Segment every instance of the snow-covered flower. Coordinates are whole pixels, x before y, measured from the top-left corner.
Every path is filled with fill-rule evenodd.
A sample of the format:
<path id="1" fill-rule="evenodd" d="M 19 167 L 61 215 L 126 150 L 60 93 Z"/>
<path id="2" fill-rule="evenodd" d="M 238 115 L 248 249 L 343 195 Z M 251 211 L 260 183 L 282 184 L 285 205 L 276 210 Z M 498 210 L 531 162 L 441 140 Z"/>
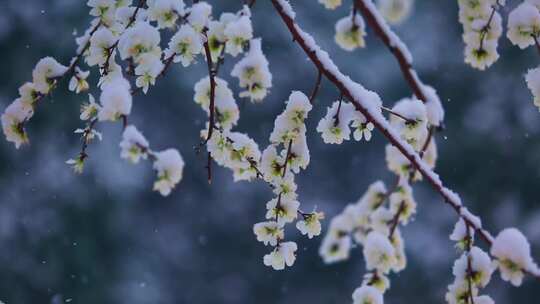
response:
<path id="1" fill-rule="evenodd" d="M 183 24 L 180 28 L 176 33 L 171 39 L 169 43 L 168 48 L 165 52 L 167 57 L 174 56 L 173 61 L 176 63 L 181 62 L 184 67 L 189 66 L 194 60 L 196 55 L 200 54 L 203 49 L 203 43 L 201 34 L 198 32 L 191 26 L 187 24 Z"/>
<path id="2" fill-rule="evenodd" d="M 274 128 L 270 136 L 270 141 L 277 144 L 280 143 L 287 145 L 291 140 L 299 144 L 298 140 L 300 135 L 304 135 L 306 130 L 304 122 L 312 108 L 312 106 L 306 95 L 298 91 L 293 91 L 288 98 L 286 109 L 274 120 Z"/>
<path id="3" fill-rule="evenodd" d="M 148 156 L 148 152 L 149 144 L 147 140 L 141 132 L 133 125 L 129 125 L 124 129 L 122 137 L 122 141 L 120 143 L 121 153 L 121 157 L 130 161 L 133 163 L 138 163 L 141 158 L 145 160 Z"/>
<path id="4" fill-rule="evenodd" d="M 99 110 L 98 117 L 100 121 L 111 120 L 109 121 L 114 121 L 118 119 L 123 115 L 130 115 L 132 104 L 132 96 L 130 92 L 130 85 L 128 81 L 122 78 L 118 78 L 104 86 L 100 98 L 101 107 Z"/>
<path id="5" fill-rule="evenodd" d="M 80 119 L 83 120 L 87 120 L 95 118 L 98 114 L 101 109 L 101 106 L 95 102 L 95 97 L 94 99 L 93 95 L 89 94 L 89 100 L 81 105 L 80 115 Z"/>
<path id="6" fill-rule="evenodd" d="M 32 108 L 39 94 L 36 89 L 34 84 L 30 82 L 26 82 L 18 89 L 20 97 L 21 102 L 27 106 Z"/>
<path id="7" fill-rule="evenodd" d="M 533 270 L 538 269 L 531 256 L 529 243 L 523 234 L 518 230 L 514 228 L 507 228 L 500 232 L 494 240 L 491 249 L 491 255 L 497 258 L 498 267 L 500 271 L 502 280 L 511 282 L 515 286 L 521 285 L 524 274 L 524 271 Z"/>
<path id="8" fill-rule="evenodd" d="M 34 88 L 35 86 L 35 90 L 43 94 L 48 94 L 51 88 L 55 83 L 54 79 L 63 75 L 69 69 L 57 62 L 54 58 L 50 57 L 45 57 L 40 60 L 35 67 L 32 73 Z"/>
<path id="9" fill-rule="evenodd" d="M 363 285 L 355 290 L 352 295 L 353 304 L 383 304 L 383 296 L 380 290 L 372 286 Z"/>
<path id="10" fill-rule="evenodd" d="M 116 43 L 117 39 L 110 29 L 104 27 L 100 27 L 90 38 L 90 44 L 87 55 L 85 58 L 87 65 L 92 66 L 97 65 L 102 66 L 106 63 L 108 58 L 113 59 L 116 51 L 116 50 L 111 47 Z"/>
<path id="11" fill-rule="evenodd" d="M 173 149 L 168 149 L 163 151 L 154 153 L 156 159 L 154 162 L 153 166 L 157 173 L 157 180 L 154 184 L 154 190 L 159 191 L 161 195 L 165 196 L 169 195 L 172 189 L 179 183 L 182 178 L 183 174 L 184 162 L 181 155 L 177 150 Z"/>
<path id="12" fill-rule="evenodd" d="M 137 75 L 136 84 L 137 87 L 141 88 L 146 95 L 150 85 L 154 85 L 157 78 L 164 68 L 164 65 L 161 60 L 160 57 L 153 53 L 147 53 L 140 56 L 139 63 L 135 69 L 135 75 Z"/>
<path id="13" fill-rule="evenodd" d="M 467 44 L 465 48 L 465 62 L 476 68 L 480 70 L 484 70 L 498 60 L 499 56 L 497 49 L 498 40 L 485 40 L 481 43 L 477 40 L 473 40 Z"/>
<path id="14" fill-rule="evenodd" d="M 294 264 L 296 257 L 297 244 L 294 242 L 284 242 L 278 244 L 276 248 L 270 253 L 264 256 L 263 262 L 267 266 L 271 266 L 275 270 L 283 270 L 286 265 L 290 267 Z"/>
<path id="15" fill-rule="evenodd" d="M 194 27 L 197 31 L 201 32 L 207 25 L 210 19 L 212 11 L 212 6 L 207 3 L 208 2 L 202 1 L 193 4 L 190 10 L 189 9 L 189 14 L 187 18 L 189 24 Z"/>
<path id="16" fill-rule="evenodd" d="M 445 300 L 450 304 L 459 304 L 468 303 L 468 298 L 470 297 L 469 290 L 469 286 L 467 281 L 459 280 L 455 280 L 452 284 L 448 286 L 448 290 L 445 296 Z M 476 297 L 478 293 L 478 289 L 473 285 L 472 292 L 473 297 Z"/>
<path id="17" fill-rule="evenodd" d="M 353 16 L 347 16 L 341 19 L 336 23 L 335 28 L 335 36 L 334 38 L 337 44 L 343 49 L 348 51 L 352 51 L 358 48 L 365 47 L 365 42 L 364 37 L 366 34 L 364 21 L 361 15 L 357 14 Z"/>
<path id="18" fill-rule="evenodd" d="M 376 288 L 382 293 L 384 293 L 390 286 L 390 282 L 388 278 L 388 277 L 383 274 L 376 272 L 369 272 L 364 275 L 363 281 L 362 285 L 366 286 L 367 285 L 372 286 Z"/>
<path id="19" fill-rule="evenodd" d="M 455 225 L 452 233 L 450 236 L 450 240 L 457 242 L 456 246 L 462 250 L 465 250 L 471 244 L 474 239 L 474 230 L 472 227 L 468 227 L 464 220 L 461 217 Z"/>
<path id="20" fill-rule="evenodd" d="M 508 19 L 508 27 L 507 36 L 512 43 L 518 46 L 522 49 L 534 44 L 534 37 L 540 36 L 540 11 L 533 5 L 527 2 L 523 2 L 513 10 L 510 13 Z"/>
<path id="21" fill-rule="evenodd" d="M 377 0 L 377 6 L 379 10 L 384 17 L 389 23 L 394 24 L 398 24 L 405 20 L 411 13 L 414 2 L 414 0 Z"/>
<path id="22" fill-rule="evenodd" d="M 398 114 L 399 116 L 392 114 L 391 113 L 390 120 L 391 125 L 400 133 L 401 137 L 414 147 L 418 151 L 422 149 L 428 134 L 427 123 L 427 111 L 424 103 L 418 99 L 404 98 L 397 102 L 392 109 L 393 112 Z"/>
<path id="23" fill-rule="evenodd" d="M 253 231 L 256 236 L 258 241 L 262 242 L 266 245 L 276 246 L 279 240 L 282 240 L 284 237 L 284 233 L 283 229 L 281 225 L 274 221 L 269 221 L 265 222 L 258 223 L 253 226 Z"/>
<path id="24" fill-rule="evenodd" d="M 351 131 L 349 125 L 353 116 L 350 114 L 354 112 L 354 107 L 350 103 L 346 103 L 342 101 L 335 101 L 327 110 L 326 116 L 320 120 L 317 127 L 317 131 L 321 134 L 324 142 L 328 144 L 341 144 L 345 140 L 349 140 Z"/>
<path id="25" fill-rule="evenodd" d="M 303 219 L 297 222 L 296 225 L 297 229 L 303 234 L 301 235 L 307 235 L 310 239 L 321 234 L 321 225 L 320 220 L 324 218 L 324 213 L 320 212 L 313 211 L 313 212 L 305 214 L 301 214 Z"/>
<path id="26" fill-rule="evenodd" d="M 376 231 L 371 231 L 368 235 L 364 243 L 363 254 L 365 258 L 366 262 L 366 268 L 369 270 L 373 270 L 375 269 L 384 273 L 388 273 L 396 261 L 395 258 L 395 251 L 389 239 L 384 235 Z"/>
<path id="27" fill-rule="evenodd" d="M 365 141 L 369 141 L 372 137 L 372 131 L 374 130 L 374 126 L 373 123 L 367 121 L 367 119 L 361 113 L 357 112 L 354 113 L 357 113 L 359 117 L 355 117 L 351 125 L 354 128 L 356 128 L 354 132 L 353 133 L 353 138 L 357 141 L 361 141 L 363 138 Z"/>
<path id="28" fill-rule="evenodd" d="M 261 42 L 261 38 L 250 40 L 250 47 L 249 51 L 244 58 L 239 61 L 232 69 L 231 75 L 238 78 L 240 83 L 240 87 L 247 90 L 240 93 L 240 97 L 249 97 L 251 101 L 262 101 L 267 94 L 269 89 L 272 85 L 272 75 L 269 70 L 269 64 L 265 56 L 262 51 Z"/>
<path id="29" fill-rule="evenodd" d="M 290 173 L 285 175 L 285 177 L 278 178 L 274 180 L 272 184 L 273 184 L 274 188 L 273 190 L 274 194 L 279 195 L 281 195 L 283 199 L 295 200 L 297 197 L 296 189 L 297 191 L 297 186 L 294 180 L 294 175 Z"/>
<path id="30" fill-rule="evenodd" d="M 17 149 L 23 144 L 28 143 L 28 137 L 24 129 L 24 122 L 30 118 L 33 114 L 33 109 L 24 104 L 21 99 L 17 99 L 9 105 L 5 110 L 1 117 L 2 126 L 4 134 L 7 140 L 14 143 Z"/>
<path id="31" fill-rule="evenodd" d="M 387 192 L 386 186 L 385 186 L 384 182 L 380 181 L 376 181 L 368 186 L 367 190 L 364 194 L 359 200 L 357 204 L 360 205 L 365 206 L 366 210 L 372 211 L 380 207 L 383 203 L 386 198 Z"/>
<path id="32" fill-rule="evenodd" d="M 285 160 L 278 154 L 275 145 L 270 145 L 263 151 L 261 159 L 260 168 L 262 173 L 265 180 L 269 182 L 281 178 L 283 173 L 283 167 Z"/>
<path id="33" fill-rule="evenodd" d="M 385 157 L 388 169 L 393 172 L 397 175 L 408 178 L 410 174 L 412 168 L 413 168 L 410 162 L 397 148 L 392 145 L 388 144 L 385 149 Z"/>
<path id="34" fill-rule="evenodd" d="M 337 8 L 338 7 L 342 4 L 342 0 L 319 0 L 319 4 L 320 3 L 324 5 L 326 9 L 332 9 L 332 10 Z"/>
<path id="35" fill-rule="evenodd" d="M 379 233 L 384 235 L 388 235 L 390 230 L 389 225 L 392 220 L 395 214 L 387 208 L 383 207 L 380 207 L 370 214 L 369 218 L 371 227 L 370 228 L 375 231 L 379 232 Z"/>
<path id="36" fill-rule="evenodd" d="M 116 8 L 116 0 L 88 0 L 87 5 L 92 8 L 90 11 L 90 15 L 100 18 L 101 22 L 107 25 L 110 25 L 114 19 L 115 12 Z"/>
<path id="37" fill-rule="evenodd" d="M 221 78 L 215 77 L 216 86 L 215 87 L 215 100 L 216 121 L 223 130 L 230 130 L 238 121 L 240 113 L 232 92 L 228 86 L 227 82 Z M 194 89 L 195 90 L 194 101 L 201 106 L 204 111 L 209 114 L 210 112 L 210 98 L 211 90 L 209 77 L 207 76 L 196 83 Z"/>
<path id="38" fill-rule="evenodd" d="M 185 5 L 183 0 L 147 0 L 149 21 L 157 21 L 159 28 L 170 28 L 174 27 L 178 18 L 184 14 L 184 9 Z"/>
<path id="39" fill-rule="evenodd" d="M 319 249 L 319 254 L 323 259 L 324 262 L 328 264 L 334 263 L 348 259 L 352 245 L 352 240 L 348 235 L 337 237 L 331 234 L 327 234 L 324 238 Z"/>
<path id="40" fill-rule="evenodd" d="M 158 29 L 146 22 L 137 22 L 134 26 L 127 29 L 121 37 L 118 44 L 118 48 L 121 58 L 124 60 L 131 58 L 133 59 L 135 63 L 138 63 L 140 56 L 147 53 L 154 53 L 158 56 L 161 56 L 161 50 L 159 46 L 160 40 L 160 34 Z"/>
<path id="41" fill-rule="evenodd" d="M 416 207 L 417 205 L 414 199 L 411 186 L 408 184 L 406 179 L 401 179 L 398 187 L 395 192 L 392 193 L 389 198 L 390 204 L 390 209 L 393 214 L 399 214 L 398 218 L 400 223 L 404 225 L 407 225 L 410 219 L 416 212 Z"/>
<path id="42" fill-rule="evenodd" d="M 273 199 L 268 202 L 266 206 L 267 210 L 266 217 L 268 219 L 276 219 L 279 225 L 283 225 L 292 222 L 296 219 L 298 211 L 299 203 L 298 201 L 294 200 L 283 199 L 282 197 L 278 197 Z"/>
<path id="43" fill-rule="evenodd" d="M 455 261 L 453 268 L 453 273 L 457 280 L 469 280 L 478 287 L 485 287 L 489 282 L 496 267 L 487 253 L 486 253 L 477 247 L 472 247 L 470 252 L 464 253 L 459 259 Z M 468 269 L 469 263 L 470 258 L 470 265 L 471 269 L 470 274 Z"/>
<path id="44" fill-rule="evenodd" d="M 529 90 L 531 91 L 534 98 L 534 103 L 539 109 L 540 111 L 540 67 L 536 67 L 538 68 L 530 69 L 528 72 L 525 77 Z"/>
<path id="45" fill-rule="evenodd" d="M 79 174 L 80 174 L 84 171 L 85 158 L 80 156 L 79 157 L 68 159 L 65 163 L 68 165 L 70 165 L 74 173 Z"/>
<path id="46" fill-rule="evenodd" d="M 494 300 L 490 297 L 486 295 L 481 295 L 483 296 L 474 297 L 474 303 L 477 304 L 495 304 Z"/>
<path id="47" fill-rule="evenodd" d="M 224 30 L 224 35 L 226 40 L 225 51 L 229 54 L 235 57 L 242 52 L 244 47 L 249 40 L 253 38 L 253 31 L 250 16 L 243 15 L 235 20 L 229 21 Z"/>
<path id="48" fill-rule="evenodd" d="M 69 85 L 69 87 L 68 87 L 70 91 L 74 91 L 78 94 L 81 92 L 86 91 L 89 89 L 89 85 L 86 79 L 87 79 L 90 73 L 90 71 L 82 71 L 77 67 L 76 66 L 74 74 L 70 80 Z"/>

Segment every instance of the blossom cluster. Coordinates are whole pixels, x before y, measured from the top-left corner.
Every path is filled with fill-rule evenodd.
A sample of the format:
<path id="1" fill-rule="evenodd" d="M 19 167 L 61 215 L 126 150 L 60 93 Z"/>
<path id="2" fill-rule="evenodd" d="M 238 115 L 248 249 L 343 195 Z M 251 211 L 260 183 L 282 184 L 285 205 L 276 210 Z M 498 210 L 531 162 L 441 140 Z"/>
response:
<path id="1" fill-rule="evenodd" d="M 461 255 L 455 262 L 453 266 L 454 282 L 448 286 L 448 290 L 445 297 L 448 304 L 464 303 L 469 304 L 475 303 L 490 304 L 494 302 L 488 295 L 479 295 L 480 289 L 486 287 L 495 271 L 499 270 L 502 279 L 509 282 L 515 286 L 521 285 L 525 272 L 536 273 L 538 269 L 531 256 L 529 243 L 521 232 L 514 228 L 504 229 L 492 242 L 489 254 L 478 247 L 474 245 L 475 230 L 470 222 L 460 218 L 456 224 L 452 233 L 450 239 L 457 242 L 456 247 L 462 251 Z M 479 222 L 477 217 L 472 221 Z"/>
<path id="2" fill-rule="evenodd" d="M 253 230 L 259 241 L 274 247 L 272 251 L 264 256 L 264 264 L 271 267 L 275 270 L 282 270 L 286 265 L 290 267 L 294 263 L 297 246 L 295 242 L 290 241 L 284 242 L 285 225 L 296 221 L 296 227 L 301 233 L 311 238 L 321 233 L 321 227 L 320 220 L 324 217 L 323 213 L 315 211 L 308 213 L 301 212 L 298 200 L 297 187 L 294 175 L 306 169 L 310 161 L 309 149 L 307 145 L 305 120 L 312 108 L 310 101 L 307 96 L 298 91 L 293 91 L 287 100 L 285 110 L 276 118 L 273 131 L 270 135 L 270 145 L 263 151 L 259 165 L 261 177 L 272 187 L 275 197 L 266 204 L 266 221 L 255 224 Z"/>
<path id="3" fill-rule="evenodd" d="M 499 57 L 497 49 L 499 39 L 502 34 L 502 17 L 496 10 L 505 4 L 505 0 L 481 0 L 475 1 L 459 0 L 459 20 L 463 27 L 463 39 L 465 43 L 465 62 L 478 69 L 483 70 L 496 62 Z"/>
<path id="4" fill-rule="evenodd" d="M 351 251 L 355 244 L 362 246 L 367 269 L 369 273 L 365 276 L 362 286 L 353 293 L 354 303 L 382 303 L 382 295 L 389 287 L 389 281 L 387 275 L 391 272 L 399 272 L 405 268 L 407 260 L 405 254 L 405 249 L 399 226 L 408 224 L 416 212 L 416 202 L 414 198 L 412 189 L 407 179 L 399 178 L 398 184 L 389 191 L 381 180 L 370 185 L 364 195 L 355 204 L 350 204 L 338 215 L 332 219 L 327 233 L 322 242 L 319 253 L 326 263 L 335 263 L 349 258 Z M 374 298 L 381 299 L 375 301 Z"/>
<path id="5" fill-rule="evenodd" d="M 535 44 L 540 51 L 540 1 L 534 0 L 526 0 L 511 11 L 508 20 L 508 29 L 507 36 L 513 44 L 518 46 L 519 48 L 524 49 Z M 540 107 L 540 66 L 529 70 L 525 77 L 527 85 L 531 92 L 532 93 L 535 106 Z"/>

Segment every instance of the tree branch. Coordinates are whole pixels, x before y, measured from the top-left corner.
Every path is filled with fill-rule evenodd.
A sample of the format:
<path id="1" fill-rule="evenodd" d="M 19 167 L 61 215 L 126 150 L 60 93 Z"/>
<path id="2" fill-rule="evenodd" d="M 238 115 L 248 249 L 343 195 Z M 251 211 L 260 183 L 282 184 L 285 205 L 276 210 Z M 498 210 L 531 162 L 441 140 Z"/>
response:
<path id="1" fill-rule="evenodd" d="M 284 5 L 289 5 L 282 0 L 272 0 L 272 4 L 292 35 L 294 40 L 304 51 L 313 63 L 326 78 L 331 82 L 349 99 L 356 109 L 364 115 L 389 141 L 394 146 L 409 160 L 414 168 L 419 171 L 425 179 L 444 200 L 448 204 L 452 207 L 455 211 L 465 222 L 476 230 L 484 241 L 490 246 L 493 242 L 493 238 L 491 234 L 480 226 L 476 224 L 472 214 L 463 206 L 458 196 L 452 191 L 444 186 L 438 175 L 427 166 L 409 144 L 402 141 L 399 136 L 390 126 L 388 122 L 381 114 L 375 111 L 369 102 L 360 98 L 367 97 L 370 92 L 366 91 L 359 92 L 361 86 L 355 83 L 347 76 L 341 73 L 326 53 L 318 46 L 310 35 L 306 33 L 296 24 L 290 11 L 285 9 Z"/>

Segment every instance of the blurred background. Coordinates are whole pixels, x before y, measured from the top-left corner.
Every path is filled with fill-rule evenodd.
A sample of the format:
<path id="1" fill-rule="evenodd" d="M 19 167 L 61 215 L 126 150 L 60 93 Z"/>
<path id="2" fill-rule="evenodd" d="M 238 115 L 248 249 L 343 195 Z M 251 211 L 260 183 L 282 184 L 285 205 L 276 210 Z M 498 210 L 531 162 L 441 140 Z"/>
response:
<path id="1" fill-rule="evenodd" d="M 148 95 L 135 97 L 132 120 L 156 148 L 178 147 L 186 162 L 183 182 L 167 199 L 151 190 L 154 175 L 149 162 L 133 166 L 119 158 L 120 125 L 102 123 L 103 141 L 92 143 L 84 175 L 76 176 L 64 162 L 78 153 L 80 144 L 73 130 L 82 126 L 77 113 L 86 96 L 67 93 L 65 81 L 51 99 L 41 104 L 28 129 L 32 145 L 17 150 L 3 139 L 0 143 L 0 300 L 8 304 L 41 303 L 259 303 L 350 303 L 352 291 L 360 284 L 365 270 L 360 248 L 356 248 L 348 262 L 328 266 L 317 256 L 321 237 L 308 240 L 290 226 L 286 238 L 299 242 L 298 259 L 293 267 L 277 273 L 261 263 L 268 250 L 253 236 L 252 225 L 264 219 L 265 204 L 273 195 L 263 183 L 233 183 L 231 172 L 215 166 L 213 185 L 206 183 L 205 158 L 193 152 L 206 116 L 192 100 L 194 83 L 208 73 L 203 62 L 185 69 L 176 64 Z M 485 226 L 495 233 L 508 225 L 521 228 L 533 244 L 533 256 L 540 261 L 540 117 L 522 75 L 540 61 L 533 48 L 522 52 L 503 37 L 500 42 L 501 59 L 486 72 L 479 72 L 465 65 L 456 1 L 416 1 L 414 13 L 406 22 L 395 28 L 411 49 L 417 70 L 425 82 L 437 88 L 446 109 L 446 130 L 436 136 L 441 151 L 437 169 L 447 184 L 461 194 L 468 207 L 482 216 Z M 0 76 L 0 107 L 2 111 L 17 95 L 18 86 L 31 79 L 31 70 L 39 59 L 49 54 L 66 64 L 75 52 L 74 35 L 82 33 L 91 21 L 84 0 L 1 0 L 0 5 L 0 55 L 3 61 Z M 370 143 L 349 142 L 339 146 L 324 145 L 314 127 L 339 93 L 325 80 L 307 125 L 312 160 L 309 168 L 298 176 L 299 198 L 304 210 L 316 206 L 330 218 L 360 197 L 370 183 L 378 179 L 394 181 L 384 162 L 384 139 L 377 131 Z M 403 229 L 409 264 L 404 272 L 391 276 L 392 289 L 385 295 L 386 303 L 443 303 L 447 285 L 452 282 L 451 267 L 458 254 L 448 237 L 457 217 L 425 183 L 415 184 L 415 195 L 420 204 L 416 220 Z M 268 1 L 257 1 L 252 13 L 257 36 L 263 37 L 263 48 L 271 64 L 274 81 L 271 93 L 260 106 L 238 99 L 242 110 L 238 130 L 249 133 L 264 149 L 276 118 L 291 90 L 311 91 L 317 72 L 295 44 Z M 411 94 L 398 69 L 398 65 L 370 29 L 366 49 L 350 53 L 340 50 L 333 42 L 335 21 L 349 13 L 347 5 L 330 12 L 314 1 L 294 1 L 299 23 L 329 51 L 344 72 L 370 89 L 380 93 L 387 106 Z M 499 303 L 537 303 L 540 283 L 529 278 L 520 289 L 509 286 L 496 275 L 485 292 Z M 241 9 L 241 1 L 215 1 L 214 14 Z M 235 60 L 228 58 L 221 74 L 238 93 L 237 81 L 228 75 Z M 510 1 L 511 8 L 521 1 Z"/>

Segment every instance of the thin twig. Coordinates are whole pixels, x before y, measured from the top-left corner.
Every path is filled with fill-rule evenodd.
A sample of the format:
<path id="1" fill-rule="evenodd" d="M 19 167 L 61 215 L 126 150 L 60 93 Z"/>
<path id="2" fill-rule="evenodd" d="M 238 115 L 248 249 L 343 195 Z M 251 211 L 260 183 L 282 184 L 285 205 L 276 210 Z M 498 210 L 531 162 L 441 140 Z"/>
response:
<path id="1" fill-rule="evenodd" d="M 317 78 L 316 82 L 309 99 L 311 104 L 314 104 L 315 100 L 315 99 L 320 88 L 322 78 L 322 74 L 320 70 L 317 70 Z"/>

